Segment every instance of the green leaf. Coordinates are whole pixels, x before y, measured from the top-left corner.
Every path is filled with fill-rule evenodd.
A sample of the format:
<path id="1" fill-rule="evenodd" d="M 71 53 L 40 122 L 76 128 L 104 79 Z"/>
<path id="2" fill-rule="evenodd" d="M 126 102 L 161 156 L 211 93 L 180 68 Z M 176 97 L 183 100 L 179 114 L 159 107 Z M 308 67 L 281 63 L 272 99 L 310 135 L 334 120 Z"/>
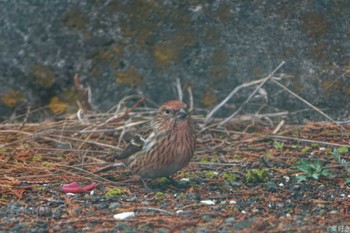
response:
<path id="1" fill-rule="evenodd" d="M 296 176 L 297 182 L 303 182 L 307 180 L 307 176 L 302 174 L 297 174 Z"/>
<path id="2" fill-rule="evenodd" d="M 309 164 L 309 166 L 319 173 L 320 171 L 321 173 L 322 165 L 320 160 L 317 160 L 313 162 L 310 161 Z"/>
<path id="3" fill-rule="evenodd" d="M 350 184 L 350 177 L 348 177 L 344 179 L 344 183 L 347 185 Z"/>
<path id="4" fill-rule="evenodd" d="M 345 153 L 349 152 L 349 151 L 348 147 L 344 146 L 343 146 L 339 148 L 338 151 L 340 153 Z"/>
<path id="5" fill-rule="evenodd" d="M 328 169 L 323 169 L 321 173 L 321 176 L 324 176 L 328 178 L 334 178 L 334 176 L 331 171 L 327 170 Z"/>
<path id="6" fill-rule="evenodd" d="M 315 179 L 318 180 L 320 176 L 320 173 L 313 172 L 311 176 L 310 177 Z"/>

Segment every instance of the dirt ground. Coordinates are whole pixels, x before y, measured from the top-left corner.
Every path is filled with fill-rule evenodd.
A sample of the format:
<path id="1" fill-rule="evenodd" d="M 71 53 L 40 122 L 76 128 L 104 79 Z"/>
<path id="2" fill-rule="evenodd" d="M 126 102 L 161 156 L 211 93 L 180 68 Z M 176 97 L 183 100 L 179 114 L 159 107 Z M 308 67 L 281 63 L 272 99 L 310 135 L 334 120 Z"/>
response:
<path id="1" fill-rule="evenodd" d="M 125 127 L 125 115 L 118 118 L 105 118 L 101 116 L 91 116 L 86 123 L 73 119 L 49 120 L 39 124 L 0 124 L 0 227 L 0 232 L 350 232 L 350 154 L 348 147 L 350 140 L 350 125 L 320 122 L 297 126 L 283 125 L 277 132 L 273 133 L 275 127 L 261 125 L 257 123 L 230 123 L 222 127 L 200 127 L 202 118 L 194 116 L 198 124 L 198 143 L 196 153 L 189 166 L 179 172 L 173 177 L 178 183 L 174 184 L 165 178 L 148 181 L 153 192 L 147 193 L 142 183 L 126 169 L 121 167 L 105 172 L 95 172 L 108 164 L 110 154 L 119 152 L 125 145 L 137 126 L 149 118 L 151 112 L 133 116 L 132 127 Z M 62 193 L 63 184 L 76 182 L 83 187 L 95 183 L 95 188 L 76 193 Z"/>

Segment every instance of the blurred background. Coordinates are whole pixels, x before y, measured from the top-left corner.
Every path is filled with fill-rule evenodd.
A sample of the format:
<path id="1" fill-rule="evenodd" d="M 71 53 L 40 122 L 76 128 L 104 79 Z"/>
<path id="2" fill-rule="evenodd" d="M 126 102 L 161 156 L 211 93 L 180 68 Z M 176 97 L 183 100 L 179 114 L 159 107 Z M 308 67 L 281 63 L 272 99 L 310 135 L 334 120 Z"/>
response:
<path id="1" fill-rule="evenodd" d="M 204 1 L 136 0 L 72 0 L 68 1 L 54 0 L 19 1 L 1 0 L 0 5 L 0 120 L 13 119 L 21 120 L 20 116 L 28 111 L 34 111 L 30 116 L 31 120 L 41 120 L 50 115 L 76 112 L 79 95 L 73 83 L 74 74 L 78 74 L 81 84 L 91 88 L 91 104 L 94 111 L 106 111 L 114 106 L 124 97 L 137 94 L 160 104 L 167 100 L 177 98 L 176 79 L 180 81 L 186 103 L 190 100 L 187 90 L 192 90 L 195 107 L 210 110 L 226 97 L 236 86 L 266 77 L 284 60 L 285 64 L 275 74 L 285 77 L 280 82 L 294 92 L 337 120 L 348 120 L 350 105 L 350 84 L 349 80 L 350 60 L 350 1 L 304 0 L 297 1 L 213 0 Z M 259 93 L 244 109 L 244 113 L 272 113 L 288 111 L 288 120 L 299 123 L 327 119 L 272 82 L 267 82 Z M 235 111 L 254 90 L 255 86 L 243 89 L 225 104 L 215 116 L 226 116 Z M 131 105 L 138 100 L 133 98 Z"/>

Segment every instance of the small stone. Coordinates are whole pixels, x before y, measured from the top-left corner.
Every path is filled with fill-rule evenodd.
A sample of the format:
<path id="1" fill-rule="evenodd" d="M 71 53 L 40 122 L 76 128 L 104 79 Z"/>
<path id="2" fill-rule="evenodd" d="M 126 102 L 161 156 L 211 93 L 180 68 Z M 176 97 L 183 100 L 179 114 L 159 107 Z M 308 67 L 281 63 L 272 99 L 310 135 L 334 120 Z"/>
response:
<path id="1" fill-rule="evenodd" d="M 141 204 L 144 205 L 149 205 L 149 202 L 147 201 L 142 201 Z"/>
<path id="2" fill-rule="evenodd" d="M 283 177 L 287 183 L 288 182 L 290 181 L 290 177 L 288 176 L 283 176 Z"/>
<path id="3" fill-rule="evenodd" d="M 273 182 L 268 182 L 264 184 L 263 183 L 264 188 L 268 191 L 272 192 L 276 192 L 278 189 L 275 183 Z"/>
<path id="4" fill-rule="evenodd" d="M 120 207 L 121 205 L 121 204 L 117 202 L 114 202 L 110 204 L 108 208 L 111 209 L 115 209 Z"/>
<path id="5" fill-rule="evenodd" d="M 229 217 L 227 218 L 223 221 L 227 224 L 228 224 L 232 225 L 235 221 L 235 218 L 233 217 Z"/>
<path id="6" fill-rule="evenodd" d="M 183 214 L 184 211 L 182 210 L 178 210 L 177 209 L 176 214 Z"/>
<path id="7" fill-rule="evenodd" d="M 157 229 L 157 232 L 160 233 L 168 233 L 169 231 L 169 229 L 165 228 L 161 228 Z"/>

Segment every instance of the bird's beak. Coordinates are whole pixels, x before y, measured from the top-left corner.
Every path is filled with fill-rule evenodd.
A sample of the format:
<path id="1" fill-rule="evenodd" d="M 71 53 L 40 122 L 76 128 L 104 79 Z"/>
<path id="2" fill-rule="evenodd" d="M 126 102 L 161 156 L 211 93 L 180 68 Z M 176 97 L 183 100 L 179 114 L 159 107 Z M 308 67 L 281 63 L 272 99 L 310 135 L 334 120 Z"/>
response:
<path id="1" fill-rule="evenodd" d="M 181 119 L 185 119 L 187 117 L 188 113 L 186 109 L 181 108 L 176 114 L 176 118 Z"/>

